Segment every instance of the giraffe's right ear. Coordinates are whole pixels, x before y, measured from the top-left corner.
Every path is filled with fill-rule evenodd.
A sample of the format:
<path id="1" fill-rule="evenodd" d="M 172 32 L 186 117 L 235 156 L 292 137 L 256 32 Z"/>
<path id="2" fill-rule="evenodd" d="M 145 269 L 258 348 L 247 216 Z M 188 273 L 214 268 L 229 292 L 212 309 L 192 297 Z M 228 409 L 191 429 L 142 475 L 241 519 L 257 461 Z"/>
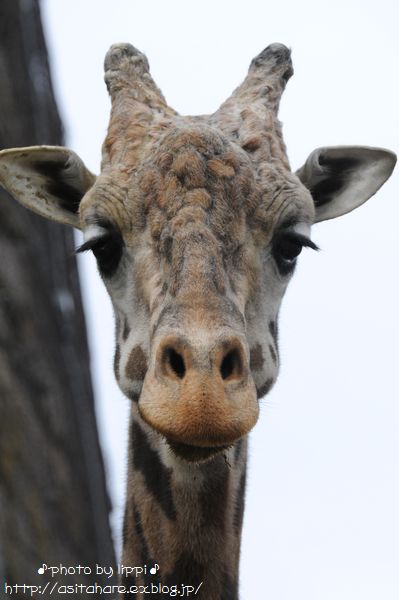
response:
<path id="1" fill-rule="evenodd" d="M 72 151 L 64 147 L 42 146 L 4 150 L 0 152 L 0 184 L 17 200 L 26 207 L 46 218 L 65 224 L 80 228 L 78 211 L 81 199 L 94 183 L 96 178 L 85 166 L 80 158 Z"/>

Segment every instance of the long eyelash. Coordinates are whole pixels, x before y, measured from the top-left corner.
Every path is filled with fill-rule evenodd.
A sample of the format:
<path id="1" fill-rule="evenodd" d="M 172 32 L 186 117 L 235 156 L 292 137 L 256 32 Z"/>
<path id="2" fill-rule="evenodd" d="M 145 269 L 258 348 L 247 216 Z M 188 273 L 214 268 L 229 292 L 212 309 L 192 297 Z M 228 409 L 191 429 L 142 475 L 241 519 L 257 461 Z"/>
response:
<path id="1" fill-rule="evenodd" d="M 112 234 L 104 234 L 106 235 L 101 235 L 93 238 L 84 243 L 75 250 L 75 253 L 82 253 L 93 249 L 96 245 L 105 241 L 111 237 L 112 237 Z"/>
<path id="2" fill-rule="evenodd" d="M 316 251 L 319 251 L 320 249 L 314 242 L 304 235 L 296 232 L 295 231 L 285 232 L 284 236 L 290 238 L 294 241 L 300 243 L 303 247 L 307 247 L 312 249 Z"/>

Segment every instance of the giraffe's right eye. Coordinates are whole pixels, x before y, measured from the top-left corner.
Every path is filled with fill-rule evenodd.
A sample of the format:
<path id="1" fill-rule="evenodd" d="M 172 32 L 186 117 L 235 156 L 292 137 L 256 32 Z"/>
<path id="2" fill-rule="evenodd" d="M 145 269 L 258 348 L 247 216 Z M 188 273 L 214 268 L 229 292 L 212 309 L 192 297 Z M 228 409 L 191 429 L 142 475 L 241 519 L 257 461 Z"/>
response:
<path id="1" fill-rule="evenodd" d="M 99 270 L 102 275 L 107 278 L 111 277 L 115 274 L 121 259 L 123 251 L 123 241 L 120 234 L 115 231 L 110 231 L 103 235 L 91 239 L 78 248 L 77 252 L 83 252 L 87 250 L 91 250 L 96 258 Z"/>
<path id="2" fill-rule="evenodd" d="M 272 252 L 278 267 L 279 271 L 282 275 L 287 275 L 293 272 L 298 257 L 304 247 L 308 247 L 318 251 L 318 247 L 309 238 L 295 231 L 282 231 L 274 240 Z"/>

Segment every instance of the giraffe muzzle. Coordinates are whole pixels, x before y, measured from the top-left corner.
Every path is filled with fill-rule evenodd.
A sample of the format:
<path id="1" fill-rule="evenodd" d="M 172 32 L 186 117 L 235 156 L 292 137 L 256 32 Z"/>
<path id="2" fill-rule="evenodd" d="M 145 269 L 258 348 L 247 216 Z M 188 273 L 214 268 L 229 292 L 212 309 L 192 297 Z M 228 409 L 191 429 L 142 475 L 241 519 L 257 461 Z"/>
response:
<path id="1" fill-rule="evenodd" d="M 166 437 L 173 447 L 193 447 L 203 449 L 206 455 L 206 449 L 222 449 L 232 444 L 252 429 L 258 419 L 259 409 L 255 386 L 249 369 L 248 352 L 245 344 L 235 335 L 196 345 L 181 336 L 167 335 L 158 342 L 152 363 L 146 375 L 139 403 L 140 414 L 147 424 Z"/>

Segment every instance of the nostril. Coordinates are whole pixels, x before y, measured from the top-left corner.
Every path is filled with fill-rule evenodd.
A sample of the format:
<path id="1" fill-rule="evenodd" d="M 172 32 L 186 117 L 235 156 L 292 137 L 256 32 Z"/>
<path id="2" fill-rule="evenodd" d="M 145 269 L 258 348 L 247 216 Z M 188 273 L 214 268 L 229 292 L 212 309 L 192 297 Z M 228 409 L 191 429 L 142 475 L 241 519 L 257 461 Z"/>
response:
<path id="1" fill-rule="evenodd" d="M 166 347 L 164 351 L 164 363 L 167 369 L 167 370 L 181 379 L 184 377 L 186 370 L 185 364 L 182 355 L 177 352 L 174 348 L 170 347 Z"/>
<path id="2" fill-rule="evenodd" d="M 220 372 L 223 380 L 237 379 L 241 377 L 243 373 L 243 367 L 241 355 L 237 348 L 231 350 L 226 354 L 221 363 L 220 368 Z"/>

